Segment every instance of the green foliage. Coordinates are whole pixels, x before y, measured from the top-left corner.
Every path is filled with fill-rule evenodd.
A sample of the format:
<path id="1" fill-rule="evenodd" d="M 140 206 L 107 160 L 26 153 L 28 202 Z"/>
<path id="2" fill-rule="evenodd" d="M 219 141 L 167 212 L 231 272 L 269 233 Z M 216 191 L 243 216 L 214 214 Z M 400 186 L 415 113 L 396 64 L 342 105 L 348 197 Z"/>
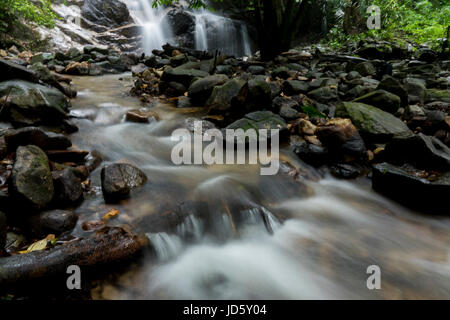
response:
<path id="1" fill-rule="evenodd" d="M 319 111 L 313 106 L 303 106 L 301 107 L 304 113 L 310 118 L 326 118 L 326 115 L 325 115 Z"/>
<path id="2" fill-rule="evenodd" d="M 440 44 L 438 40 L 446 37 L 446 31 L 447 27 L 450 23 L 450 7 L 447 0 L 374 0 L 369 3 L 379 6 L 381 10 L 381 19 L 382 25 L 380 30 L 367 30 L 363 33 L 352 35 L 344 34 L 340 20 L 330 31 L 328 35 L 328 43 L 333 47 L 340 47 L 344 45 L 348 42 L 357 42 L 366 38 L 371 38 L 377 40 L 382 40 L 402 42 L 414 42 L 418 44 L 427 43 L 433 47 L 438 47 Z M 342 18 L 342 11 L 338 12 L 345 4 L 345 0 L 340 0 L 340 5 L 335 5 L 335 13 Z M 367 2 L 365 6 L 361 6 L 361 13 L 365 18 L 369 18 L 365 11 Z"/>
<path id="3" fill-rule="evenodd" d="M 51 0 L 41 0 L 36 5 L 36 1 L 32 2 L 31 0 L 0 0 L 0 32 L 8 32 L 16 23 L 20 23 L 22 19 L 28 21 L 47 27 L 54 27 L 56 15 L 52 10 L 51 5 Z"/>

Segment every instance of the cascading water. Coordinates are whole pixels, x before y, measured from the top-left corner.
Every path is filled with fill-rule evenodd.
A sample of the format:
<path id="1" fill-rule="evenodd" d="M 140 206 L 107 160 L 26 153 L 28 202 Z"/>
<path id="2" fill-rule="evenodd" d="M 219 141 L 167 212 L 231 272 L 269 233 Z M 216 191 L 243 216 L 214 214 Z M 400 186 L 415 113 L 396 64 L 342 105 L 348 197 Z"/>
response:
<path id="1" fill-rule="evenodd" d="M 195 14 L 196 19 L 195 40 L 196 49 L 201 50 L 219 50 L 226 54 L 238 56 L 252 55 L 247 27 L 244 23 L 233 20 L 232 19 L 213 14 L 204 9 L 201 10 L 197 10 Z"/>
<path id="2" fill-rule="evenodd" d="M 165 13 L 162 8 L 153 8 L 150 0 L 124 0 L 128 7 L 133 17 L 138 24 L 142 26 L 143 30 L 143 36 L 142 45 L 144 52 L 150 54 L 153 49 L 161 49 L 164 44 L 168 42 L 168 39 L 172 39 L 172 34 L 170 26 L 163 19 Z"/>
<path id="3" fill-rule="evenodd" d="M 362 299 L 450 299 L 449 219 L 418 215 L 404 209 L 376 194 L 363 181 L 358 184 L 320 177 L 317 172 L 304 164 L 288 150 L 283 150 L 281 155 L 291 166 L 283 165 L 278 176 L 260 176 L 258 166 L 234 165 L 174 166 L 169 157 L 174 143 L 170 137 L 173 130 L 182 126 L 187 115 L 179 110 L 155 103 L 154 110 L 159 113 L 161 120 L 145 124 L 122 122 L 125 110 L 139 108 L 139 100 L 123 95 L 128 90 L 123 83 L 133 84 L 122 74 L 97 78 L 76 77 L 73 81 L 81 95 L 73 102 L 73 112 L 83 119 L 76 119 L 80 131 L 72 136 L 73 143 L 84 149 L 95 150 L 103 156 L 105 164 L 125 159 L 145 171 L 150 180 L 125 202 L 111 206 L 104 204 L 100 186 L 100 168 L 90 174 L 92 187 L 99 192 L 86 199 L 76 211 L 79 219 L 75 232 L 83 233 L 83 222 L 96 220 L 113 207 L 121 213 L 109 223 L 119 225 L 129 223 L 148 236 L 154 251 L 142 264 L 110 282 L 103 283 L 99 295 L 93 298 L 111 299 L 249 299 Z M 367 268 L 373 264 L 381 268 L 381 290 L 369 290 L 367 286 Z"/>
<path id="4" fill-rule="evenodd" d="M 195 23 L 194 34 L 194 49 L 203 50 L 220 50 L 222 53 L 237 56 L 252 55 L 249 35 L 245 23 L 238 21 L 212 13 L 205 9 L 198 10 L 189 10 L 189 14 L 194 17 L 192 22 Z M 168 19 L 164 19 L 169 9 L 159 8 L 153 8 L 151 4 L 152 0 L 123 0 L 127 5 L 133 17 L 142 28 L 143 37 L 142 44 L 143 50 L 149 55 L 153 49 L 161 49 L 165 43 L 170 43 L 174 45 L 179 45 L 174 34 Z M 184 10 L 188 10 L 185 6 Z"/>

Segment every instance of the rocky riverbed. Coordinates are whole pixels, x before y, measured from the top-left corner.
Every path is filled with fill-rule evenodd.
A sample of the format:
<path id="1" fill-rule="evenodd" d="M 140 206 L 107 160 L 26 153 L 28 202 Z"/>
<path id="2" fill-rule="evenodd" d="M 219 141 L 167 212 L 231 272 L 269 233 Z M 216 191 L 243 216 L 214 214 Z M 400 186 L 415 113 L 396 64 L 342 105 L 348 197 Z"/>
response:
<path id="1" fill-rule="evenodd" d="M 313 192 L 304 181 L 317 181 L 330 174 L 336 178 L 349 180 L 369 177 L 374 190 L 424 215 L 449 215 L 446 197 L 450 192 L 450 132 L 449 59 L 429 49 L 421 48 L 414 52 L 392 44 L 366 42 L 339 54 L 317 46 L 293 49 L 268 62 L 261 61 L 258 56 L 238 58 L 166 45 L 149 56 L 125 53 L 106 47 L 90 45 L 61 52 L 32 53 L 12 48 L 8 51 L 0 51 L 0 115 L 3 128 L 0 133 L 1 173 L 0 234 L 0 282 L 5 289 L 27 280 L 40 279 L 64 273 L 68 264 L 93 267 L 129 260 L 155 245 L 143 232 L 156 233 L 173 229 L 193 213 L 201 218 L 204 211 L 199 203 L 180 205 L 176 199 L 184 197 L 187 190 L 164 180 L 164 176 L 150 176 L 138 163 L 91 150 L 83 150 L 72 143 L 74 134 L 87 138 L 79 121 L 102 122 L 87 110 L 72 108 L 78 93 L 71 84 L 73 76 L 92 77 L 131 71 L 134 79 L 129 92 L 136 97 L 136 105 L 128 108 L 116 108 L 105 124 L 124 121 L 143 126 L 171 120 L 167 112 L 190 117 L 179 123 L 189 128 L 193 120 L 200 120 L 208 128 L 281 129 L 284 148 L 296 154 L 297 159 L 283 158 L 282 178 L 275 176 L 273 182 L 290 178 L 284 196 L 306 195 Z M 133 194 L 138 189 L 157 190 L 155 199 L 165 198 L 150 210 L 160 212 L 147 216 L 138 214 L 131 219 L 121 218 L 119 223 L 114 221 L 117 215 L 125 216 L 114 207 L 139 200 L 143 193 Z M 243 211 L 255 209 L 248 203 L 233 203 L 228 210 L 235 233 Z M 107 204 L 93 215 L 84 215 L 79 211 L 100 204 Z M 271 215 L 262 214 L 267 231 L 272 232 Z M 299 160 L 318 169 L 310 170 L 294 165 Z M 151 209 L 135 207 L 127 210 L 141 212 Z M 282 221 L 288 218 L 280 213 L 276 219 Z M 219 203 L 226 204 L 226 195 Z"/>

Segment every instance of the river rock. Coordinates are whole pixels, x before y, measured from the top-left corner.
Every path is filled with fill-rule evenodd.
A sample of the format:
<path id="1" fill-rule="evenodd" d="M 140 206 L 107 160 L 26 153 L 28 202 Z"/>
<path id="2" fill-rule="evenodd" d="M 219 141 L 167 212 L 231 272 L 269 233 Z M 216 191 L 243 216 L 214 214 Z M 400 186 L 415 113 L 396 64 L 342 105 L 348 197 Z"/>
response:
<path id="1" fill-rule="evenodd" d="M 126 113 L 126 121 L 140 123 L 149 123 L 151 118 L 157 121 L 159 120 L 159 117 L 157 113 L 153 111 L 141 109 L 136 109 L 138 110 L 131 110 Z"/>
<path id="2" fill-rule="evenodd" d="M 406 163 L 410 163 L 422 169 L 433 169 L 450 170 L 450 149 L 437 138 L 420 133 L 408 137 L 398 138 L 394 138 L 385 146 L 384 157 L 390 162 L 398 163 L 402 164 Z"/>
<path id="3" fill-rule="evenodd" d="M 328 87 L 321 87 L 317 89 L 313 90 L 308 93 L 308 96 L 320 102 L 326 103 L 332 100 L 336 100 L 338 97 L 338 93 L 336 88 L 327 86 Z"/>
<path id="4" fill-rule="evenodd" d="M 30 62 L 30 64 L 41 63 L 46 64 L 52 60 L 55 59 L 55 54 L 53 53 L 47 53 L 43 52 L 45 53 L 40 53 L 35 55 L 31 57 Z"/>
<path id="5" fill-rule="evenodd" d="M 42 212 L 34 216 L 30 217 L 29 222 L 31 232 L 35 235 L 39 237 L 44 237 L 49 234 L 54 234 L 57 236 L 67 231 L 71 231 L 75 226 L 77 222 L 78 218 L 74 212 L 65 210 L 53 210 Z"/>
<path id="6" fill-rule="evenodd" d="M 245 108 L 247 111 L 251 111 L 264 109 L 270 107 L 272 104 L 272 94 L 271 89 L 264 76 L 257 76 L 254 78 L 249 80 L 247 84 L 248 90 L 247 98 L 245 102 Z"/>
<path id="7" fill-rule="evenodd" d="M 309 87 L 308 83 L 304 81 L 294 80 L 287 80 L 283 82 L 283 84 L 282 88 L 284 93 L 290 96 L 291 95 L 304 94 L 308 92 L 309 91 Z"/>
<path id="8" fill-rule="evenodd" d="M 76 177 L 72 170 L 68 169 L 65 169 L 60 171 L 53 171 L 52 174 L 55 193 L 55 200 L 64 205 L 68 205 L 76 203 L 81 199 L 83 195 L 83 191 L 80 180 Z"/>
<path id="9" fill-rule="evenodd" d="M 0 81 L 4 81 L 18 79 L 32 82 L 36 82 L 40 79 L 35 72 L 25 67 L 4 59 L 0 59 Z"/>
<path id="10" fill-rule="evenodd" d="M 39 148 L 36 146 L 30 145 L 28 146 L 21 146 L 17 148 L 16 157 L 12 173 L 12 177 L 10 185 L 10 193 L 16 195 L 18 199 L 25 199 L 27 203 L 29 203 L 39 208 L 44 207 L 53 199 L 54 191 L 53 181 L 46 154 Z"/>
<path id="11" fill-rule="evenodd" d="M 450 171 L 440 175 L 432 179 L 428 179 L 421 176 L 421 172 L 414 168 L 406 165 L 401 167 L 386 163 L 374 165 L 373 170 L 372 185 L 374 190 L 387 196 L 414 210 L 420 210 L 426 213 L 448 214 L 448 196 L 450 193 Z"/>
<path id="12" fill-rule="evenodd" d="M 209 75 L 207 72 L 195 69 L 191 69 L 179 68 L 183 66 L 181 66 L 176 68 L 167 70 L 162 74 L 161 80 L 167 83 L 171 82 L 175 82 L 183 84 L 187 88 L 190 86 L 194 78 L 203 78 Z"/>
<path id="13" fill-rule="evenodd" d="M 2 116 L 14 123 L 29 125 L 42 124 L 60 124 L 62 119 L 68 118 L 67 112 L 69 111 L 70 103 L 62 93 L 56 89 L 33 83 L 22 81 L 8 81 L 0 83 L 0 97 L 8 96 L 7 104 L 9 107 L 4 110 Z"/>
<path id="14" fill-rule="evenodd" d="M 66 67 L 63 72 L 67 74 L 74 75 L 89 75 L 90 73 L 90 67 L 88 62 L 81 62 L 71 61 Z"/>
<path id="15" fill-rule="evenodd" d="M 372 142 L 381 142 L 386 141 L 394 137 L 408 136 L 412 133 L 407 126 L 402 121 L 391 114 L 372 106 L 361 103 L 351 102 L 344 102 L 336 107 L 335 117 L 339 117 L 350 118 L 352 122 L 362 135 L 364 139 L 367 139 Z"/>
<path id="16" fill-rule="evenodd" d="M 282 66 L 277 68 L 272 71 L 271 75 L 273 79 L 279 78 L 282 79 L 287 79 L 290 75 L 290 70 L 286 67 Z"/>
<path id="17" fill-rule="evenodd" d="M 408 100 L 410 104 L 417 103 L 423 103 L 424 101 L 426 90 L 426 81 L 422 79 L 409 77 L 405 81 L 406 88 L 408 92 Z"/>
<path id="18" fill-rule="evenodd" d="M 222 85 L 229 80 L 226 75 L 217 74 L 215 75 L 207 76 L 207 77 L 194 81 L 189 88 L 188 91 L 189 96 L 194 104 L 199 104 L 201 105 L 205 103 L 211 95 L 214 87 Z"/>
<path id="19" fill-rule="evenodd" d="M 103 194 L 106 202 L 113 202 L 127 197 L 132 189 L 142 186 L 147 180 L 146 175 L 139 169 L 129 164 L 116 163 L 118 164 L 114 164 L 108 165 L 102 168 L 101 173 L 101 182 Z"/>
<path id="20" fill-rule="evenodd" d="M 376 70 L 373 64 L 372 63 L 367 61 L 368 62 L 362 62 L 356 65 L 355 64 L 354 71 L 357 71 L 360 75 L 365 76 L 373 76 L 376 74 Z"/>
<path id="21" fill-rule="evenodd" d="M 370 105 L 378 108 L 384 111 L 394 114 L 397 112 L 400 107 L 401 103 L 401 98 L 396 95 L 391 93 L 384 90 L 377 90 L 372 92 L 358 98 L 353 101 L 358 102 Z"/>
<path id="22" fill-rule="evenodd" d="M 18 146 L 33 145 L 37 146 L 43 150 L 56 149 L 66 149 L 72 146 L 72 144 L 69 138 L 62 134 L 58 134 L 50 132 L 46 132 L 39 128 L 35 127 L 27 127 L 19 129 L 8 131 L 4 136 L 5 142 L 9 151 L 10 152 L 14 152 Z"/>
<path id="23" fill-rule="evenodd" d="M 305 140 L 299 136 L 291 135 L 290 138 L 290 147 L 293 152 L 302 160 L 312 165 L 317 167 L 327 163 L 330 159 L 328 151 L 326 147 L 316 145 L 309 143 Z"/>
<path id="24" fill-rule="evenodd" d="M 404 86 L 396 79 L 390 76 L 385 76 L 379 84 L 377 88 L 377 90 L 384 90 L 394 94 L 400 97 L 401 101 L 401 106 L 404 107 L 408 105 L 408 93 Z"/>
<path id="25" fill-rule="evenodd" d="M 229 125 L 226 129 L 234 129 L 232 130 L 243 129 L 245 133 L 246 130 L 252 129 L 256 130 L 256 133 L 259 137 L 259 131 L 257 131 L 261 129 L 274 130 L 279 130 L 280 136 L 284 134 L 287 129 L 287 125 L 284 119 L 277 115 L 269 111 L 257 111 L 245 115 L 245 117 L 238 120 Z M 271 132 L 267 131 L 267 138 L 271 138 Z"/>
<path id="26" fill-rule="evenodd" d="M 358 131 L 349 119 L 334 118 L 336 119 L 329 120 L 325 125 L 317 127 L 316 131 L 315 133 L 325 147 L 326 146 L 332 152 L 340 156 L 348 155 L 358 157 L 364 157 L 366 154 L 366 149 L 365 144 Z"/>
<path id="27" fill-rule="evenodd" d="M 233 105 L 239 105 L 244 102 L 247 96 L 248 90 L 246 81 L 238 78 L 235 78 L 230 80 L 223 85 L 214 87 L 211 95 L 206 104 L 210 111 L 217 112 L 225 112 L 230 110 Z"/>
<path id="28" fill-rule="evenodd" d="M 433 102 L 437 102 L 437 101 L 441 102 L 450 103 L 450 90 L 443 90 L 433 89 L 429 89 L 427 90 L 426 91 L 426 103 Z"/>
<path id="29" fill-rule="evenodd" d="M 247 72 L 248 72 L 254 75 L 261 75 L 265 74 L 265 69 L 263 66 L 253 65 L 252 65 L 247 68 Z"/>

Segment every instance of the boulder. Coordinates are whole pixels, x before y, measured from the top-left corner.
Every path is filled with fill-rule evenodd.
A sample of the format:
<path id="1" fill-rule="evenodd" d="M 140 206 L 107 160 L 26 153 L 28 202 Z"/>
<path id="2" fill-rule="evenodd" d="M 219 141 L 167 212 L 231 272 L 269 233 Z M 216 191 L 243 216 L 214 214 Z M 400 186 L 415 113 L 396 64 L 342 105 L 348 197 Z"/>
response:
<path id="1" fill-rule="evenodd" d="M 33 82 L 38 82 L 39 78 L 37 74 L 33 71 L 10 61 L 4 59 L 0 59 L 0 82 L 5 81 L 17 79 Z"/>
<path id="2" fill-rule="evenodd" d="M 52 60 L 55 59 L 55 54 L 53 53 L 40 53 L 31 57 L 30 62 L 30 64 L 41 63 L 46 64 Z"/>
<path id="3" fill-rule="evenodd" d="M 63 72 L 64 73 L 72 75 L 89 75 L 90 73 L 90 67 L 88 62 L 80 62 L 72 61 L 74 62 L 70 62 L 66 67 Z"/>
<path id="4" fill-rule="evenodd" d="M 326 146 L 332 152 L 339 156 L 344 156 L 365 157 L 366 153 L 366 149 L 365 144 L 358 131 L 349 119 L 334 118 L 336 119 L 329 120 L 325 125 L 317 127 L 316 131 L 315 133 L 325 147 Z"/>
<path id="5" fill-rule="evenodd" d="M 153 111 L 140 109 L 136 109 L 138 110 L 131 110 L 126 113 L 126 121 L 140 123 L 149 123 L 151 118 L 157 121 L 159 120 L 159 117 L 157 113 Z"/>
<path id="6" fill-rule="evenodd" d="M 14 152 L 19 146 L 34 145 L 44 150 L 59 149 L 66 149 L 72 146 L 72 144 L 69 138 L 62 134 L 58 134 L 50 132 L 46 132 L 39 128 L 35 127 L 26 127 L 21 129 L 13 130 L 9 130 L 4 136 L 5 142 L 7 146 L 9 152 Z"/>
<path id="7" fill-rule="evenodd" d="M 376 70 L 373 64 L 372 63 L 367 61 L 368 62 L 363 62 L 359 63 L 354 67 L 354 71 L 357 71 L 360 75 L 365 76 L 373 76 L 376 74 Z"/>
<path id="8" fill-rule="evenodd" d="M 210 111 L 222 112 L 226 112 L 231 110 L 233 106 L 238 105 L 244 102 L 247 96 L 248 90 L 246 81 L 238 78 L 235 78 L 230 80 L 223 85 L 214 87 L 211 95 L 206 104 Z"/>
<path id="9" fill-rule="evenodd" d="M 282 66 L 277 68 L 272 71 L 271 75 L 273 79 L 279 78 L 282 79 L 287 79 L 290 75 L 289 71 L 291 71 L 286 67 Z"/>
<path id="10" fill-rule="evenodd" d="M 425 213 L 448 214 L 448 196 L 450 193 L 450 171 L 438 176 L 431 176 L 427 177 L 425 172 L 421 172 L 410 166 L 397 166 L 387 163 L 383 163 L 373 166 L 372 186 L 374 190 L 414 210 L 419 210 Z"/>
<path id="11" fill-rule="evenodd" d="M 167 70 L 162 74 L 161 80 L 167 83 L 171 82 L 175 82 L 183 84 L 187 88 L 190 86 L 194 78 L 203 78 L 209 75 L 207 72 L 196 69 L 186 69 L 182 66 L 176 68 Z"/>
<path id="12" fill-rule="evenodd" d="M 83 191 L 82 186 L 80 180 L 76 176 L 73 171 L 67 168 L 67 169 L 52 172 L 53 182 L 55 194 L 55 199 L 61 204 L 66 205 L 75 204 L 81 199 L 83 195 Z"/>
<path id="13" fill-rule="evenodd" d="M 112 29 L 129 24 L 133 22 L 126 4 L 118 0 L 85 0 L 82 8 L 81 13 L 82 17 L 98 25 L 104 26 L 108 29 Z"/>
<path id="14" fill-rule="evenodd" d="M 215 86 L 219 86 L 223 84 L 228 81 L 228 77 L 226 75 L 216 74 L 217 75 L 212 75 L 195 81 L 191 84 L 188 90 L 188 93 L 192 103 L 201 105 L 205 103 L 211 95 L 212 92 Z"/>
<path id="15" fill-rule="evenodd" d="M 101 171 L 101 184 L 104 198 L 106 202 L 113 202 L 127 197 L 132 189 L 142 186 L 147 180 L 146 175 L 139 169 L 129 164 L 116 163 L 103 167 Z"/>
<path id="16" fill-rule="evenodd" d="M 57 236 L 65 232 L 73 230 L 77 222 L 78 218 L 76 214 L 72 211 L 60 210 L 53 210 L 49 211 L 45 211 L 29 218 L 29 223 L 28 223 L 33 234 L 39 237 L 44 237 L 49 234 L 54 234 Z"/>
<path id="17" fill-rule="evenodd" d="M 433 102 L 437 102 L 437 101 L 441 102 L 450 103 L 450 91 L 448 90 L 429 89 L 427 90 L 426 91 L 426 96 L 425 101 L 426 103 Z"/>
<path id="18" fill-rule="evenodd" d="M 384 111 L 394 114 L 397 112 L 400 107 L 401 103 L 401 98 L 396 95 L 391 93 L 384 90 L 376 90 L 358 98 L 352 102 L 357 102 L 367 104 L 378 108 Z"/>
<path id="19" fill-rule="evenodd" d="M 248 93 L 247 98 L 245 104 L 245 109 L 248 111 L 260 110 L 272 106 L 272 95 L 271 88 L 267 82 L 264 76 L 257 76 L 254 78 L 249 80 L 247 84 L 248 86 Z"/>
<path id="20" fill-rule="evenodd" d="M 406 125 L 402 121 L 391 114 L 372 106 L 361 103 L 351 102 L 344 102 L 337 106 L 335 114 L 336 117 L 350 118 L 355 127 L 359 130 L 363 137 L 371 142 L 384 142 L 389 140 L 394 137 L 408 136 L 412 134 Z"/>
<path id="21" fill-rule="evenodd" d="M 290 138 L 290 147 L 293 152 L 302 160 L 312 165 L 317 167 L 322 165 L 328 162 L 330 158 L 329 157 L 328 149 L 322 146 L 320 146 L 309 143 L 299 136 L 291 135 Z"/>
<path id="22" fill-rule="evenodd" d="M 384 156 L 387 161 L 399 164 L 410 163 L 422 169 L 450 170 L 450 149 L 437 138 L 419 133 L 419 134 L 408 136 L 410 137 L 396 138 L 392 139 L 385 147 Z"/>
<path id="23" fill-rule="evenodd" d="M 404 86 L 396 79 L 390 76 L 385 76 L 379 84 L 377 88 L 377 90 L 384 90 L 394 94 L 400 97 L 401 101 L 401 106 L 404 107 L 408 105 L 408 93 Z"/>
<path id="24" fill-rule="evenodd" d="M 326 103 L 332 100 L 337 100 L 338 96 L 337 88 L 328 86 L 326 87 L 321 87 L 317 89 L 313 90 L 308 93 L 308 96 L 320 102 Z"/>
<path id="25" fill-rule="evenodd" d="M 405 81 L 406 88 L 408 93 L 408 100 L 410 104 L 415 103 L 423 103 L 424 101 L 426 90 L 426 81 L 422 79 L 409 77 Z"/>
<path id="26" fill-rule="evenodd" d="M 308 83 L 304 81 L 294 80 L 287 80 L 283 82 L 283 84 L 282 89 L 284 93 L 290 96 L 292 95 L 303 94 L 307 93 L 309 91 L 309 87 Z"/>
<path id="27" fill-rule="evenodd" d="M 256 130 L 257 135 L 259 136 L 258 130 L 262 129 L 273 130 L 279 130 L 281 136 L 287 129 L 287 125 L 284 119 L 277 115 L 269 111 L 257 111 L 245 115 L 245 117 L 238 120 L 229 125 L 226 129 L 234 129 L 232 130 L 243 129 L 245 133 L 246 130 L 252 129 Z M 271 134 L 270 132 L 267 132 L 267 138 L 270 138 Z"/>
<path id="28" fill-rule="evenodd" d="M 17 148 L 16 157 L 9 186 L 11 194 L 15 196 L 16 198 L 25 200 L 25 202 L 39 208 L 45 207 L 53 199 L 54 191 L 53 181 L 46 154 L 39 148 L 32 145 L 22 146 Z"/>
<path id="29" fill-rule="evenodd" d="M 262 75 L 265 73 L 265 69 L 263 66 L 253 65 L 252 65 L 247 68 L 247 72 L 248 72 L 254 75 Z"/>
<path id="30" fill-rule="evenodd" d="M 62 93 L 56 89 L 33 83 L 22 81 L 8 81 L 0 83 L 0 97 L 8 96 L 7 105 L 1 116 L 12 122 L 25 125 L 44 124 L 60 124 L 62 119 L 68 118 L 67 112 L 69 111 L 70 103 Z"/>

